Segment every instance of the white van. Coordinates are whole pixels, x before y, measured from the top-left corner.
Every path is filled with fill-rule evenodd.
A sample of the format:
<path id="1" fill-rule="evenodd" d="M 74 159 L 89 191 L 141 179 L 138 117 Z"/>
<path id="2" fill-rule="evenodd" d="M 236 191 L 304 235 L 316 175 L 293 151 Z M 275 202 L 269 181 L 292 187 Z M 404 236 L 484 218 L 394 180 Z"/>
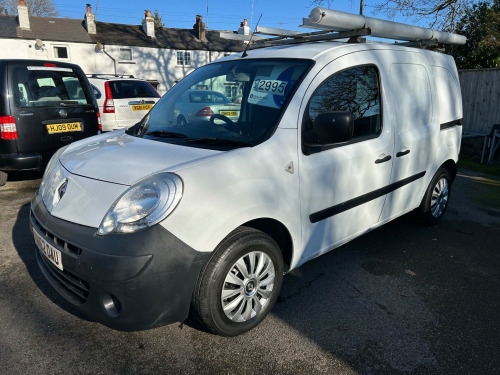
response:
<path id="1" fill-rule="evenodd" d="M 452 57 L 423 49 L 383 43 L 313 42 L 250 50 L 203 66 L 172 87 L 141 122 L 132 128 L 98 136 L 63 147 L 51 160 L 31 206 L 31 225 L 37 247 L 36 253 L 41 270 L 58 292 L 95 320 L 119 330 L 137 330 L 184 320 L 191 312 L 209 331 L 230 337 L 252 329 L 269 313 L 279 294 L 284 273 L 414 209 L 428 224 L 436 224 L 446 211 L 460 146 L 462 113 L 460 85 Z M 178 122 L 177 101 L 189 90 L 217 90 L 237 104 L 235 121 L 221 113 L 213 113 L 208 120 Z M 208 105 L 200 102 L 200 111 Z"/>

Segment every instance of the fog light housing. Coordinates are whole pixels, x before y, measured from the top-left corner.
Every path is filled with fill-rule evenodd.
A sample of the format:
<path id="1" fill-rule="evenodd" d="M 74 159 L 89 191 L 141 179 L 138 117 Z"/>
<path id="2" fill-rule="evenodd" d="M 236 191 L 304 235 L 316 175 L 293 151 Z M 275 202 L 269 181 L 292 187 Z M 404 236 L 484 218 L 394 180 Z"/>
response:
<path id="1" fill-rule="evenodd" d="M 118 299 L 114 296 L 110 294 L 104 294 L 102 298 L 102 303 L 104 310 L 109 317 L 115 318 L 119 316 L 121 312 L 121 305 Z"/>

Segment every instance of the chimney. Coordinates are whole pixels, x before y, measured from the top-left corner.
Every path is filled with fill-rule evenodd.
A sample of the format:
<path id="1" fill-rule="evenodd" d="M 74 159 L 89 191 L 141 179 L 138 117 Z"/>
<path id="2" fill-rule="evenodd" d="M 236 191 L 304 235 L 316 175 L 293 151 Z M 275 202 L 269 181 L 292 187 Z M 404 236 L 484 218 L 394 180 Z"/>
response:
<path id="1" fill-rule="evenodd" d="M 154 19 L 155 18 L 151 17 L 151 13 L 150 10 L 145 10 L 145 17 L 142 22 L 142 28 L 145 34 L 151 38 L 155 38 L 155 30 Z"/>
<path id="2" fill-rule="evenodd" d="M 19 4 L 17 8 L 18 10 L 18 19 L 19 25 L 22 30 L 30 30 L 30 25 L 28 9 L 26 5 L 25 4 L 24 0 L 19 0 Z"/>
<path id="3" fill-rule="evenodd" d="M 193 26 L 193 28 L 195 32 L 196 37 L 202 42 L 206 42 L 206 36 L 205 23 L 203 23 L 201 15 L 196 15 L 196 22 Z"/>
<path id="4" fill-rule="evenodd" d="M 95 14 L 91 12 L 91 6 L 90 4 L 86 4 L 86 12 L 84 16 L 84 25 L 89 35 L 90 34 L 96 34 Z"/>
<path id="5" fill-rule="evenodd" d="M 238 34 L 246 35 L 250 35 L 250 28 L 247 23 L 247 19 L 244 19 L 244 21 L 240 23 L 240 27 L 238 30 Z"/>

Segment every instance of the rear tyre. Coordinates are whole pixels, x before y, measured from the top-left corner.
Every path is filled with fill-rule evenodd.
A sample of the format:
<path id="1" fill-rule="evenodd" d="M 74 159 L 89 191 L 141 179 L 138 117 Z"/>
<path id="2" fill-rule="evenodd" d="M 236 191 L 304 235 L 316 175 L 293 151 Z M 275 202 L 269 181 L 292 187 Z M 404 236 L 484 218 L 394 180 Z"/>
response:
<path id="1" fill-rule="evenodd" d="M 445 168 L 439 168 L 432 180 L 428 188 L 420 206 L 418 212 L 422 222 L 427 225 L 435 225 L 441 220 L 448 206 L 448 203 L 451 191 L 451 181 L 450 174 Z"/>
<path id="2" fill-rule="evenodd" d="M 6 175 L 8 174 L 2 171 L 0 171 L 0 186 L 4 186 L 6 184 L 8 175 Z"/>
<path id="3" fill-rule="evenodd" d="M 275 241 L 268 235 L 251 228 L 241 227 L 230 234 L 218 247 L 201 273 L 193 296 L 191 313 L 210 332 L 224 336 L 235 336 L 250 330 L 259 324 L 271 310 L 278 296 L 282 284 L 283 274 L 283 262 L 281 252 Z"/>

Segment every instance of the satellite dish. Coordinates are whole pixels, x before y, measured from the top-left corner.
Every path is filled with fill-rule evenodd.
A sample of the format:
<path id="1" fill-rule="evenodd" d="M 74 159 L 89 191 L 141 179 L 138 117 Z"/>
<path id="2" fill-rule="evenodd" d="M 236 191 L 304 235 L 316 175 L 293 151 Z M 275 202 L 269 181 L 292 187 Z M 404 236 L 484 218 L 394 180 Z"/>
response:
<path id="1" fill-rule="evenodd" d="M 42 40 L 37 38 L 35 42 L 36 46 L 39 48 L 45 47 L 44 46 L 44 42 L 43 44 Z"/>
<path id="2" fill-rule="evenodd" d="M 98 42 L 97 43 L 97 47 L 99 51 L 105 50 L 104 49 L 104 45 L 102 43 Z"/>

